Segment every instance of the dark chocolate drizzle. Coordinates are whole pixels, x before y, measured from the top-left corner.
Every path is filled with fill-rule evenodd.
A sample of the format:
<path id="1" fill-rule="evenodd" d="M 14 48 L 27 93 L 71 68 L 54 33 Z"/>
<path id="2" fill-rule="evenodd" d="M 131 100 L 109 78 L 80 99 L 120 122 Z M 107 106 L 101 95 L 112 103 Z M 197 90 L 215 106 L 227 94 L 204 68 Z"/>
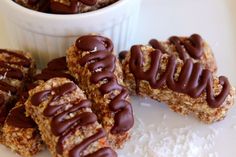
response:
<path id="1" fill-rule="evenodd" d="M 17 90 L 16 87 L 13 86 L 5 82 L 1 81 L 0 82 L 0 90 L 4 91 L 8 93 L 10 92 L 12 94 L 16 94 Z"/>
<path id="2" fill-rule="evenodd" d="M 12 64 L 22 66 L 28 68 L 29 68 L 31 64 L 31 60 L 27 58 L 23 55 L 18 53 L 12 52 L 4 49 L 0 49 L 0 54 L 4 54 L 4 53 L 10 56 L 8 57 L 9 61 L 5 62 L 8 64 Z M 17 61 L 11 61 L 12 58 L 16 58 L 20 60 L 16 62 Z"/>
<path id="3" fill-rule="evenodd" d="M 29 96 L 28 91 L 36 87 L 39 84 L 33 83 L 29 84 L 27 84 L 24 90 L 19 93 L 19 98 L 18 102 L 22 105 L 11 110 L 7 117 L 6 122 L 9 125 L 20 128 L 36 128 L 37 126 L 33 120 L 25 115 L 25 108 L 24 104 L 26 100 L 27 100 Z"/>
<path id="4" fill-rule="evenodd" d="M 203 41 L 200 35 L 196 34 L 194 34 L 190 36 L 189 39 L 183 40 L 182 41 L 179 37 L 175 36 L 170 37 L 169 40 L 175 47 L 179 55 L 180 59 L 181 59 L 185 61 L 190 57 L 194 59 L 201 59 L 204 53 L 203 50 Z M 149 41 L 149 44 L 154 48 L 159 50 L 163 53 L 167 53 L 164 49 L 163 47 L 159 41 L 155 39 L 153 39 Z"/>
<path id="5" fill-rule="evenodd" d="M 127 54 L 128 54 L 128 51 L 121 51 L 119 54 L 119 60 L 121 61 L 125 59 Z"/>
<path id="6" fill-rule="evenodd" d="M 29 117 L 26 117 L 25 112 L 25 108 L 24 106 L 21 106 L 17 107 L 13 109 L 12 109 L 7 118 L 6 121 L 7 124 L 13 126 L 20 128 L 32 128 L 36 127 L 36 125 L 34 121 Z"/>
<path id="7" fill-rule="evenodd" d="M 72 150 L 69 154 L 71 157 L 79 157 L 82 155 L 80 155 L 82 151 L 86 149 L 90 144 L 105 136 L 106 136 L 106 131 L 105 133 L 104 129 L 99 129 L 97 133 L 91 136 L 82 142 L 74 148 Z M 114 151 L 110 151 L 110 148 L 106 147 L 106 148 L 99 149 L 99 150 L 91 154 L 86 155 L 85 157 L 115 157 L 117 156 L 115 152 Z"/>
<path id="8" fill-rule="evenodd" d="M 1 70 L 0 71 L 0 75 L 4 76 L 4 74 L 6 78 L 11 78 L 15 79 L 22 80 L 24 76 L 23 75 L 22 71 L 20 69 L 9 66 L 6 62 L 0 61 L 0 69 L 3 69 Z"/>
<path id="9" fill-rule="evenodd" d="M 107 83 L 101 85 L 99 89 L 102 94 L 107 94 L 115 90 L 121 91 L 119 92 L 121 93 L 111 100 L 109 104 L 110 110 L 115 113 L 115 123 L 111 131 L 112 134 L 123 133 L 129 130 L 133 125 L 134 121 L 133 117 L 133 113 L 131 105 L 126 99 L 128 96 L 128 92 L 126 88 L 118 83 L 115 75 L 114 75 L 116 60 L 115 56 L 112 54 L 113 46 L 112 42 L 108 39 L 101 36 L 90 35 L 86 36 L 83 36 L 76 40 L 76 45 L 79 51 L 90 51 L 91 53 L 86 55 L 80 59 L 80 66 L 84 66 L 88 63 L 88 69 L 93 73 L 90 79 L 91 83 L 97 84 L 99 81 L 107 80 Z M 97 69 L 101 69 L 100 71 L 96 71 Z"/>
<path id="10" fill-rule="evenodd" d="M 150 86 L 155 89 L 163 87 L 165 84 L 170 89 L 176 92 L 183 93 L 187 94 L 192 97 L 195 98 L 199 97 L 203 92 L 206 92 L 206 100 L 209 106 L 213 108 L 220 107 L 225 100 L 229 93 L 230 89 L 230 85 L 227 78 L 223 76 L 219 76 L 219 81 L 223 88 L 220 93 L 216 96 L 214 95 L 213 84 L 213 77 L 211 72 L 207 69 L 203 69 L 201 63 L 194 63 L 190 58 L 185 61 L 179 76 L 178 80 L 174 80 L 174 76 L 176 69 L 177 63 L 177 59 L 173 55 L 169 57 L 167 66 L 165 72 L 160 72 L 160 64 L 162 55 L 161 51 L 157 49 L 150 54 L 151 59 L 151 63 L 150 68 L 146 71 L 143 70 L 143 54 L 140 46 L 133 46 L 131 49 L 131 56 L 129 65 L 131 73 L 133 74 L 136 80 L 136 84 L 137 92 L 139 92 L 139 83 L 141 80 L 145 80 L 149 82 Z M 158 74 L 160 74 L 159 78 Z"/>
<path id="11" fill-rule="evenodd" d="M 17 88 L 11 85 L 6 81 L 3 80 L 8 79 L 12 79 L 23 80 L 24 78 L 23 72 L 22 72 L 20 68 L 14 67 L 10 65 L 25 67 L 23 68 L 29 68 L 31 64 L 31 60 L 25 57 L 24 55 L 6 50 L 4 49 L 0 49 L 0 54 L 4 56 L 6 61 L 0 61 L 0 74 L 2 78 L 0 81 L 0 90 L 12 94 L 10 95 L 14 95 L 18 94 Z M 4 94 L 0 94 L 0 124 L 4 123 L 5 120 L 8 113 L 13 106 L 14 102 L 9 102 L 11 103 L 5 102 Z M 15 59 L 18 61 L 13 61 L 13 59 Z"/>
<path id="12" fill-rule="evenodd" d="M 0 54 L 5 54 L 7 55 L 6 58 L 8 61 L 0 61 L 0 74 L 6 78 L 11 78 L 15 79 L 22 80 L 24 76 L 22 72 L 19 68 L 16 68 L 9 65 L 13 65 L 22 66 L 28 68 L 29 68 L 31 64 L 31 60 L 20 54 L 13 52 L 2 49 L 0 49 Z M 7 92 L 11 92 L 11 94 L 16 94 L 17 90 L 16 88 L 5 82 L 1 80 L 0 81 L 0 90 Z M 12 58 L 16 58 L 20 61 L 12 61 Z"/>
<path id="13" fill-rule="evenodd" d="M 64 71 L 68 70 L 66 61 L 66 57 L 64 55 L 63 57 L 57 58 L 50 61 L 47 65 L 47 69 L 53 71 L 59 71 L 66 70 Z"/>
<path id="14" fill-rule="evenodd" d="M 42 80 L 46 81 L 52 78 L 57 77 L 63 78 L 67 78 L 73 81 L 74 81 L 74 78 L 67 72 L 69 71 L 67 67 L 66 59 L 65 55 L 64 57 L 57 58 L 53 60 L 48 63 L 46 68 L 42 70 L 42 72 L 41 73 L 34 76 L 34 80 Z"/>
<path id="15" fill-rule="evenodd" d="M 97 0 L 70 0 L 70 5 L 67 5 L 60 2 L 58 2 L 51 0 L 51 11 L 54 13 L 66 14 L 70 14 L 77 13 L 79 11 L 78 8 L 79 2 L 85 5 L 92 6 L 94 6 L 97 2 Z"/>
<path id="16" fill-rule="evenodd" d="M 72 80 L 73 80 L 73 77 L 71 75 L 67 74 L 68 70 L 66 63 L 66 59 L 65 57 L 61 57 L 53 60 L 48 63 L 47 68 L 43 69 L 41 73 L 33 77 L 35 81 L 40 80 L 46 81 L 52 78 L 57 77 L 61 77 L 68 78 Z M 22 115 L 21 118 L 14 121 L 13 119 L 14 117 L 15 116 L 15 120 L 18 116 L 19 117 L 17 114 L 20 114 L 20 112 L 13 112 L 11 111 L 12 116 L 11 117 L 12 120 L 10 125 L 21 128 L 25 128 L 26 122 L 30 122 L 29 123 L 28 125 L 32 125 L 32 124 L 28 117 Z M 36 82 L 27 85 L 26 90 L 19 94 L 20 95 L 20 99 L 19 100 L 23 105 L 25 102 L 28 98 L 28 91 L 36 87 L 39 84 Z M 20 122 L 20 121 L 22 121 L 22 127 Z M 24 114 L 23 111 L 22 114 Z"/>
<path id="17" fill-rule="evenodd" d="M 76 90 L 77 86 L 73 83 L 65 83 L 65 84 L 55 88 L 48 90 L 42 91 L 37 93 L 32 96 L 31 101 L 32 105 L 37 106 L 44 101 L 50 96 L 52 96 L 47 106 L 44 111 L 44 116 L 48 117 L 52 117 L 51 126 L 51 130 L 54 135 L 59 137 L 59 139 L 56 147 L 57 153 L 62 155 L 64 148 L 63 146 L 67 139 L 73 134 L 80 128 L 89 124 L 95 123 L 98 120 L 95 114 L 91 112 L 85 112 L 78 114 L 77 112 L 83 108 L 91 108 L 91 102 L 87 100 L 80 100 L 72 102 L 69 102 L 65 104 L 57 104 L 53 102 L 57 101 L 62 96 L 67 94 L 75 90 Z M 84 150 L 91 144 L 101 138 L 104 138 L 106 135 L 102 128 L 98 133 L 84 140 L 84 141 L 77 145 L 69 151 L 69 157 L 79 157 Z M 105 154 L 105 150 L 100 149 L 100 151 L 89 154 L 93 156 L 98 156 L 101 152 Z M 116 157 L 116 154 L 112 149 L 108 147 L 110 154 L 115 154 L 111 157 Z M 68 115 L 74 113 L 77 115 L 67 120 Z M 73 105 L 69 109 L 64 107 L 67 105 Z M 111 156 L 103 156 L 105 157 L 109 157 Z M 100 133 L 101 130 L 103 134 Z M 89 156 L 84 156 L 87 157 Z"/>

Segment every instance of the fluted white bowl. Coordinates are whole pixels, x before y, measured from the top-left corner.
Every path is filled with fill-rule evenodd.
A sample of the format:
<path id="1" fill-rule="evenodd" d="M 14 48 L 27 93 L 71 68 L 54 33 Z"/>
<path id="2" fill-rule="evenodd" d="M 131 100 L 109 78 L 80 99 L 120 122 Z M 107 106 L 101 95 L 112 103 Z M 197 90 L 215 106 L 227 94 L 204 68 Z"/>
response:
<path id="1" fill-rule="evenodd" d="M 127 49 L 132 40 L 139 12 L 140 0 L 120 0 L 117 2 L 104 8 L 94 11 L 82 14 L 64 15 L 49 14 L 31 10 L 23 7 L 10 0 L 2 0 L 0 6 L 0 10 L 5 18 L 5 25 L 13 48 L 22 50 L 32 52 L 40 67 L 44 66 L 48 61 L 56 57 L 65 55 L 65 51 L 74 41 L 79 36 L 91 33 L 97 33 L 108 37 L 112 39 L 114 43 L 116 52 L 119 52 L 120 50 Z"/>

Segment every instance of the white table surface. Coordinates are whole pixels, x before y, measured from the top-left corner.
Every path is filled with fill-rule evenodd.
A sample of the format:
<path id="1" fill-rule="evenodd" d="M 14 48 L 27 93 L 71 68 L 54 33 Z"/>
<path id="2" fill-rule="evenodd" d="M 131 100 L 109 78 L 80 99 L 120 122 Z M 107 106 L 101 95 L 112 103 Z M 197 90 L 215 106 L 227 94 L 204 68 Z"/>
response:
<path id="1" fill-rule="evenodd" d="M 213 49 L 218 65 L 218 74 L 228 76 L 232 84 L 236 87 L 236 1 L 234 0 L 143 0 L 141 10 L 138 26 L 138 30 L 136 34 L 134 43 L 143 44 L 147 43 L 153 37 L 164 40 L 173 35 L 189 35 L 193 33 L 200 33 L 204 39 L 206 39 Z M 149 147 L 148 142 L 142 141 L 132 141 L 128 143 L 124 149 L 120 151 L 120 156 L 125 157 L 196 157 L 236 157 L 236 106 L 231 110 L 225 120 L 209 126 L 201 123 L 191 116 L 187 117 L 183 117 L 170 111 L 167 107 L 149 99 L 148 100 L 134 97 L 133 100 L 135 114 L 136 118 L 143 122 L 136 121 L 134 132 L 135 136 L 147 135 L 150 131 L 149 128 L 156 127 L 160 132 L 151 130 L 152 137 L 153 145 Z M 168 137 L 174 138 L 179 135 L 173 135 L 177 132 L 181 132 L 181 129 L 186 127 L 191 136 L 195 135 L 204 142 L 209 143 L 195 143 L 194 138 L 184 139 L 185 144 L 194 146 L 193 147 L 187 146 L 181 143 L 177 155 L 172 148 L 168 148 L 169 154 L 165 156 L 160 150 L 156 152 L 155 144 L 160 145 L 159 141 L 163 142 Z M 2 15 L 0 15 L 0 48 L 9 48 L 8 38 L 3 26 Z M 0 156 L 12 157 L 16 156 L 4 147 L 0 146 Z M 196 153 L 191 155 L 187 153 L 189 148 L 196 149 Z M 42 153 L 37 157 L 45 157 L 50 156 L 46 153 Z M 160 136 L 162 132 L 167 132 L 167 135 Z M 204 144 L 210 144 L 207 150 Z M 213 130 L 213 136 L 209 132 Z M 176 146 L 177 142 L 172 145 Z M 210 137 L 208 139 L 202 139 Z"/>

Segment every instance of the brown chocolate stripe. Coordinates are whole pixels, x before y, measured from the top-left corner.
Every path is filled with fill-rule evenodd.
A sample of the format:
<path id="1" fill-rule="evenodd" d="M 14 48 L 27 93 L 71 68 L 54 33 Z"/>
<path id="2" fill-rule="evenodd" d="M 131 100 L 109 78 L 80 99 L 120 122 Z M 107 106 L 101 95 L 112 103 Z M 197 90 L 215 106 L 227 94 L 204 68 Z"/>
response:
<path id="1" fill-rule="evenodd" d="M 204 53 L 203 46 L 203 40 L 201 36 L 197 34 L 192 34 L 188 39 L 184 40 L 180 39 L 179 37 L 175 36 L 170 37 L 169 40 L 175 47 L 179 55 L 180 59 L 184 60 L 184 61 L 188 59 L 190 57 L 194 59 L 201 59 Z M 159 50 L 163 53 L 167 53 L 160 42 L 158 40 L 154 39 L 153 39 L 149 41 L 149 44 L 154 48 Z"/>
<path id="2" fill-rule="evenodd" d="M 52 117 L 51 126 L 51 130 L 54 135 L 59 137 L 59 139 L 56 148 L 58 153 L 62 155 L 64 148 L 63 146 L 66 140 L 80 128 L 87 125 L 97 122 L 97 116 L 91 112 L 84 112 L 80 114 L 75 115 L 72 119 L 66 119 L 67 116 L 72 113 L 76 113 L 83 108 L 91 108 L 91 102 L 87 100 L 80 100 L 73 102 L 68 102 L 73 105 L 71 108 L 67 109 L 65 107 L 66 104 L 50 105 L 54 102 L 61 98 L 60 97 L 76 90 L 77 86 L 72 82 L 70 83 L 66 83 L 58 87 L 36 93 L 32 96 L 31 101 L 32 105 L 37 106 L 44 101 L 50 96 L 52 96 L 47 106 L 44 111 L 44 116 L 48 117 Z M 105 132 L 102 128 L 98 133 L 84 140 L 69 151 L 69 157 L 79 157 L 84 150 L 91 144 L 101 138 L 106 136 Z M 105 155 L 107 150 L 99 149 L 99 151 L 93 153 L 87 156 L 95 157 L 99 156 L 99 153 L 103 152 Z M 106 157 L 116 157 L 116 153 L 110 148 L 108 148 L 109 154 L 114 154 L 111 156 L 103 156 Z M 59 113 L 57 112 L 63 110 Z"/>
<path id="3" fill-rule="evenodd" d="M 43 69 L 41 73 L 34 76 L 34 81 L 41 80 L 46 81 L 52 78 L 57 77 L 62 77 L 67 78 L 71 80 L 75 80 L 74 79 L 71 75 L 66 73 L 68 70 L 66 62 L 66 57 L 62 57 L 54 59 L 48 63 L 47 68 Z M 15 109 L 18 111 L 11 111 L 11 115 L 9 124 L 7 120 L 8 125 L 14 126 L 20 128 L 26 128 L 26 126 L 35 126 L 33 122 L 32 124 L 32 121 L 28 120 L 31 119 L 25 116 L 21 116 L 18 114 L 24 114 L 22 108 L 21 110 L 17 109 L 19 110 Z M 28 98 L 28 91 L 38 86 L 38 84 L 37 82 L 33 82 L 35 83 L 28 84 L 26 89 L 24 92 L 20 93 L 20 98 L 19 100 L 23 105 Z M 22 123 L 19 122 L 22 121 Z M 28 125 L 27 123 L 28 121 Z"/>
<path id="4" fill-rule="evenodd" d="M 136 45 L 131 48 L 131 56 L 129 64 L 130 70 L 136 80 L 137 93 L 139 88 L 139 83 L 141 80 L 145 80 L 149 82 L 150 86 L 155 89 L 163 87 L 165 84 L 170 89 L 176 92 L 183 93 L 187 94 L 193 98 L 197 98 L 204 92 L 206 92 L 206 100 L 209 106 L 213 108 L 220 107 L 223 103 L 228 95 L 230 90 L 230 85 L 227 78 L 223 76 L 219 76 L 219 81 L 222 86 L 221 92 L 215 97 L 213 86 L 213 79 L 212 72 L 206 69 L 203 69 L 201 63 L 194 63 L 190 58 L 185 61 L 179 76 L 178 81 L 174 80 L 174 76 L 176 69 L 177 63 L 177 59 L 173 56 L 169 57 L 167 66 L 165 72 L 161 73 L 160 68 L 160 64 L 162 55 L 161 51 L 157 49 L 150 54 L 151 59 L 151 63 L 150 68 L 146 71 L 143 70 L 143 65 L 144 59 L 142 51 L 140 46 Z M 161 74 L 158 80 L 156 78 L 160 72 Z"/>
<path id="5" fill-rule="evenodd" d="M 25 112 L 25 108 L 24 106 L 21 106 L 17 107 L 13 109 L 12 109 L 7 118 L 6 121 L 7 124 L 13 126 L 20 128 L 35 128 L 36 126 L 36 125 L 33 120 L 29 117 L 26 117 Z"/>
<path id="6" fill-rule="evenodd" d="M 66 57 L 65 56 L 63 57 L 57 58 L 52 60 L 48 63 L 46 68 L 42 70 L 42 72 L 41 73 L 34 76 L 34 80 L 36 81 L 37 80 L 42 80 L 46 81 L 52 78 L 56 77 L 60 77 L 67 78 L 73 81 L 75 81 L 73 77 L 68 73 L 68 70 L 66 61 Z"/>
<path id="7" fill-rule="evenodd" d="M 16 87 L 15 87 L 4 81 L 2 80 L 7 79 L 17 79 L 22 81 L 24 79 L 24 75 L 20 68 L 15 67 L 16 66 L 18 66 L 26 68 L 30 68 L 30 67 L 32 60 L 26 57 L 22 54 L 10 51 L 4 49 L 0 49 L 0 54 L 5 56 L 5 59 L 8 61 L 0 61 L 0 74 L 3 78 L 4 79 L 0 80 L 0 90 L 12 94 L 10 95 L 15 95 L 19 94 Z M 13 106 L 13 103 L 11 102 L 12 104 L 7 103 L 9 102 L 5 102 L 5 99 L 3 95 L 1 93 L 0 100 L 0 120 L 1 125 L 4 122 L 7 115 L 10 110 Z M 17 61 L 12 61 L 12 59 L 17 59 Z M 13 66 L 10 65 L 14 65 L 14 67 Z"/>
<path id="8" fill-rule="evenodd" d="M 102 94 L 106 94 L 116 90 L 121 91 L 118 95 L 110 101 L 109 106 L 111 111 L 115 113 L 115 123 L 111 131 L 111 133 L 115 134 L 119 133 L 123 133 L 129 130 L 134 124 L 133 113 L 131 105 L 126 99 L 128 96 L 128 92 L 126 88 L 118 83 L 117 79 L 114 73 L 116 64 L 116 57 L 112 53 L 113 47 L 113 43 L 107 38 L 101 36 L 91 35 L 83 36 L 76 40 L 76 47 L 78 48 L 78 52 L 83 51 L 89 51 L 91 52 L 80 59 L 79 64 L 84 67 L 88 63 L 88 69 L 93 73 L 90 79 L 91 83 L 96 84 L 103 80 L 107 80 L 107 83 L 101 85 L 99 89 Z M 102 70 L 95 71 L 100 68 Z"/>

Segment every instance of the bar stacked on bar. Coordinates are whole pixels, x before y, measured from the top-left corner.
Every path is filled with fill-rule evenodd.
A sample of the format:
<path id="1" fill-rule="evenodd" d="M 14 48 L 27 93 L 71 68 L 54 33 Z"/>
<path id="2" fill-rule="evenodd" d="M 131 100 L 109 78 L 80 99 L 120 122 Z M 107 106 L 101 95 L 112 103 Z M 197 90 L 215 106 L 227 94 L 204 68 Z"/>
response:
<path id="1" fill-rule="evenodd" d="M 218 77 L 200 63 L 196 63 L 190 58 L 183 61 L 170 53 L 162 53 L 160 49 L 155 49 L 149 46 L 136 45 L 131 47 L 130 53 L 127 53 L 122 61 L 123 69 L 125 77 L 125 82 L 130 91 L 137 94 L 153 98 L 154 99 L 166 103 L 174 111 L 185 115 L 193 112 L 199 119 L 207 123 L 211 123 L 222 119 L 226 116 L 227 112 L 232 106 L 234 103 L 235 89 L 230 84 L 227 78 L 223 76 Z M 190 49 L 189 53 L 194 54 L 194 50 Z"/>
<path id="2" fill-rule="evenodd" d="M 28 53 L 17 51 L 13 51 L 2 49 L 0 49 L 0 141 L 2 141 L 2 128 L 6 118 L 11 108 L 15 106 L 15 103 L 18 96 L 21 92 L 24 86 L 24 83 L 30 79 L 30 78 L 33 74 L 35 70 L 35 65 L 32 59 L 30 54 Z"/>
<path id="3" fill-rule="evenodd" d="M 75 83 L 65 78 L 53 78 L 41 84 L 35 88 L 29 91 L 29 97 L 25 104 L 26 108 L 27 114 L 31 116 L 38 126 L 42 136 L 42 138 L 47 145 L 53 157 L 76 157 L 80 156 L 87 157 L 117 157 L 116 153 L 109 147 L 106 138 L 106 133 L 102 126 L 97 122 L 97 118 L 95 114 L 91 111 L 91 103 L 84 94 Z"/>
<path id="4" fill-rule="evenodd" d="M 24 104 L 25 102 L 28 98 L 28 91 L 34 88 L 41 83 L 42 83 L 52 78 L 57 77 L 62 77 L 67 78 L 73 80 L 73 78 L 69 73 L 66 62 L 66 58 L 65 57 L 61 57 L 53 60 L 49 62 L 46 68 L 42 70 L 40 74 L 35 75 L 33 78 L 34 82 L 30 84 L 27 85 L 27 87 L 23 93 L 21 94 L 20 99 L 17 103 L 15 108 L 12 109 L 8 115 L 4 125 L 3 130 L 4 144 L 21 155 L 25 157 L 30 157 L 36 154 L 41 151 L 44 147 L 44 145 L 38 130 L 37 126 L 30 117 L 26 117 L 25 112 L 25 108 Z"/>
<path id="5" fill-rule="evenodd" d="M 184 61 L 185 61 L 190 58 L 195 62 L 199 62 L 200 63 L 206 68 L 213 72 L 217 71 L 217 67 L 215 59 L 212 51 L 210 47 L 207 43 L 207 42 L 203 40 L 201 36 L 197 34 L 194 34 L 189 37 L 182 37 L 174 36 L 170 37 L 168 41 L 158 41 L 157 39 L 153 39 L 149 41 L 150 46 L 151 46 L 155 49 L 157 49 L 164 53 L 171 55 L 175 55 L 178 58 Z"/>
<path id="6" fill-rule="evenodd" d="M 87 36 L 83 36 L 77 39 L 76 43 L 68 49 L 67 54 L 67 59 L 68 67 L 72 75 L 76 78 L 78 83 L 81 88 L 93 102 L 93 111 L 97 114 L 99 121 L 103 126 L 108 133 L 108 139 L 110 144 L 115 148 L 120 148 L 123 144 L 129 137 L 129 131 L 132 127 L 134 122 L 132 108 L 129 99 L 128 90 L 124 87 L 122 70 L 119 62 L 113 53 L 113 43 L 107 38 L 101 36 L 93 35 L 89 35 Z"/>

